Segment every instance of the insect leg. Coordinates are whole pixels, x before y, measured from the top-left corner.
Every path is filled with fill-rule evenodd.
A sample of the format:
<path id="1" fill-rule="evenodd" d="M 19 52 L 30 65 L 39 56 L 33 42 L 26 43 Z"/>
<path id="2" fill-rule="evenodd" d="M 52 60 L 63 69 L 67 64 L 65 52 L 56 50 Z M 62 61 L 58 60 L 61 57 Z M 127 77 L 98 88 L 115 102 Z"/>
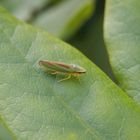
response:
<path id="1" fill-rule="evenodd" d="M 69 74 L 68 77 L 62 79 L 57 82 L 61 82 L 67 80 L 71 78 L 71 74 Z"/>
<path id="2" fill-rule="evenodd" d="M 54 71 L 52 71 L 51 74 L 54 75 L 59 73 L 60 72 Z"/>
<path id="3" fill-rule="evenodd" d="M 78 74 L 76 77 L 78 80 L 81 85 L 80 77 Z"/>
<path id="4" fill-rule="evenodd" d="M 48 69 L 47 67 L 46 72 L 53 75 L 60 73 L 59 72 L 49 68 Z"/>
<path id="5" fill-rule="evenodd" d="M 81 83 L 80 78 L 80 74 L 76 73 L 72 75 L 77 78 L 79 82 L 80 83 Z"/>

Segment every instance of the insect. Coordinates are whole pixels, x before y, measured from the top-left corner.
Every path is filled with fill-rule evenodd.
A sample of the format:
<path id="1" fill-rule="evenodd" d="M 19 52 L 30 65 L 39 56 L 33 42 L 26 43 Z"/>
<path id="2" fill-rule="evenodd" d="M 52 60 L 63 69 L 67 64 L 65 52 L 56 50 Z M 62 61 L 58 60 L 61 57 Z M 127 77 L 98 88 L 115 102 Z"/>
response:
<path id="1" fill-rule="evenodd" d="M 68 64 L 61 62 L 54 61 L 44 60 L 40 60 L 39 63 L 39 65 L 45 67 L 47 71 L 51 74 L 59 74 L 66 75 L 68 76 L 58 81 L 59 82 L 66 80 L 71 78 L 71 76 L 78 77 L 82 74 L 86 73 L 86 70 L 82 67 L 78 65 L 74 64 Z"/>

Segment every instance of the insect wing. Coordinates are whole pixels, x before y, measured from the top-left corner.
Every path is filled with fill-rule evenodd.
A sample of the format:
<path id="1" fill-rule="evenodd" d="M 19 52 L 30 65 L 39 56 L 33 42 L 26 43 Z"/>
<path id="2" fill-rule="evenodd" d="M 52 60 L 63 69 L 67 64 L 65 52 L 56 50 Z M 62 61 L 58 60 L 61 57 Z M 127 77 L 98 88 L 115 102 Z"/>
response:
<path id="1" fill-rule="evenodd" d="M 50 69 L 54 71 L 57 71 L 66 73 L 71 72 L 71 65 L 59 62 L 48 61 L 46 60 L 42 60 L 38 63 L 41 65 L 45 67 L 50 70 Z"/>

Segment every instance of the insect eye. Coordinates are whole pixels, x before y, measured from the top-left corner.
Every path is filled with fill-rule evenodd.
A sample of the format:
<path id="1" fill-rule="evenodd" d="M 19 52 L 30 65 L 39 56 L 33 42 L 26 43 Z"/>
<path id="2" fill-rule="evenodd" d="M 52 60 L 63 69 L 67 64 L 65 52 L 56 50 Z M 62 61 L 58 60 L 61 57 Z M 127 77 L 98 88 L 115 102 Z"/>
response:
<path id="1" fill-rule="evenodd" d="M 72 63 L 72 67 L 75 68 L 77 66 L 73 64 Z"/>

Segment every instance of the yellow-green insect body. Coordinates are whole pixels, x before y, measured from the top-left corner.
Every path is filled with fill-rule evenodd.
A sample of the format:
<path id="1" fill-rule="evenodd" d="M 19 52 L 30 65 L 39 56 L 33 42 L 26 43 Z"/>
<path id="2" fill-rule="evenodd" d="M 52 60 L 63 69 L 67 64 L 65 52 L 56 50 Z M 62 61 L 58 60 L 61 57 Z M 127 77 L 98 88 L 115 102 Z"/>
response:
<path id="1" fill-rule="evenodd" d="M 78 77 L 80 75 L 87 72 L 86 71 L 83 67 L 82 67 L 78 65 L 74 64 L 68 64 L 61 62 L 52 61 L 44 60 L 40 60 L 39 63 L 40 65 L 45 67 L 47 71 L 48 71 L 52 74 L 64 74 L 69 76 L 65 78 L 60 80 L 61 81 L 67 80 L 68 79 L 72 76 Z"/>

